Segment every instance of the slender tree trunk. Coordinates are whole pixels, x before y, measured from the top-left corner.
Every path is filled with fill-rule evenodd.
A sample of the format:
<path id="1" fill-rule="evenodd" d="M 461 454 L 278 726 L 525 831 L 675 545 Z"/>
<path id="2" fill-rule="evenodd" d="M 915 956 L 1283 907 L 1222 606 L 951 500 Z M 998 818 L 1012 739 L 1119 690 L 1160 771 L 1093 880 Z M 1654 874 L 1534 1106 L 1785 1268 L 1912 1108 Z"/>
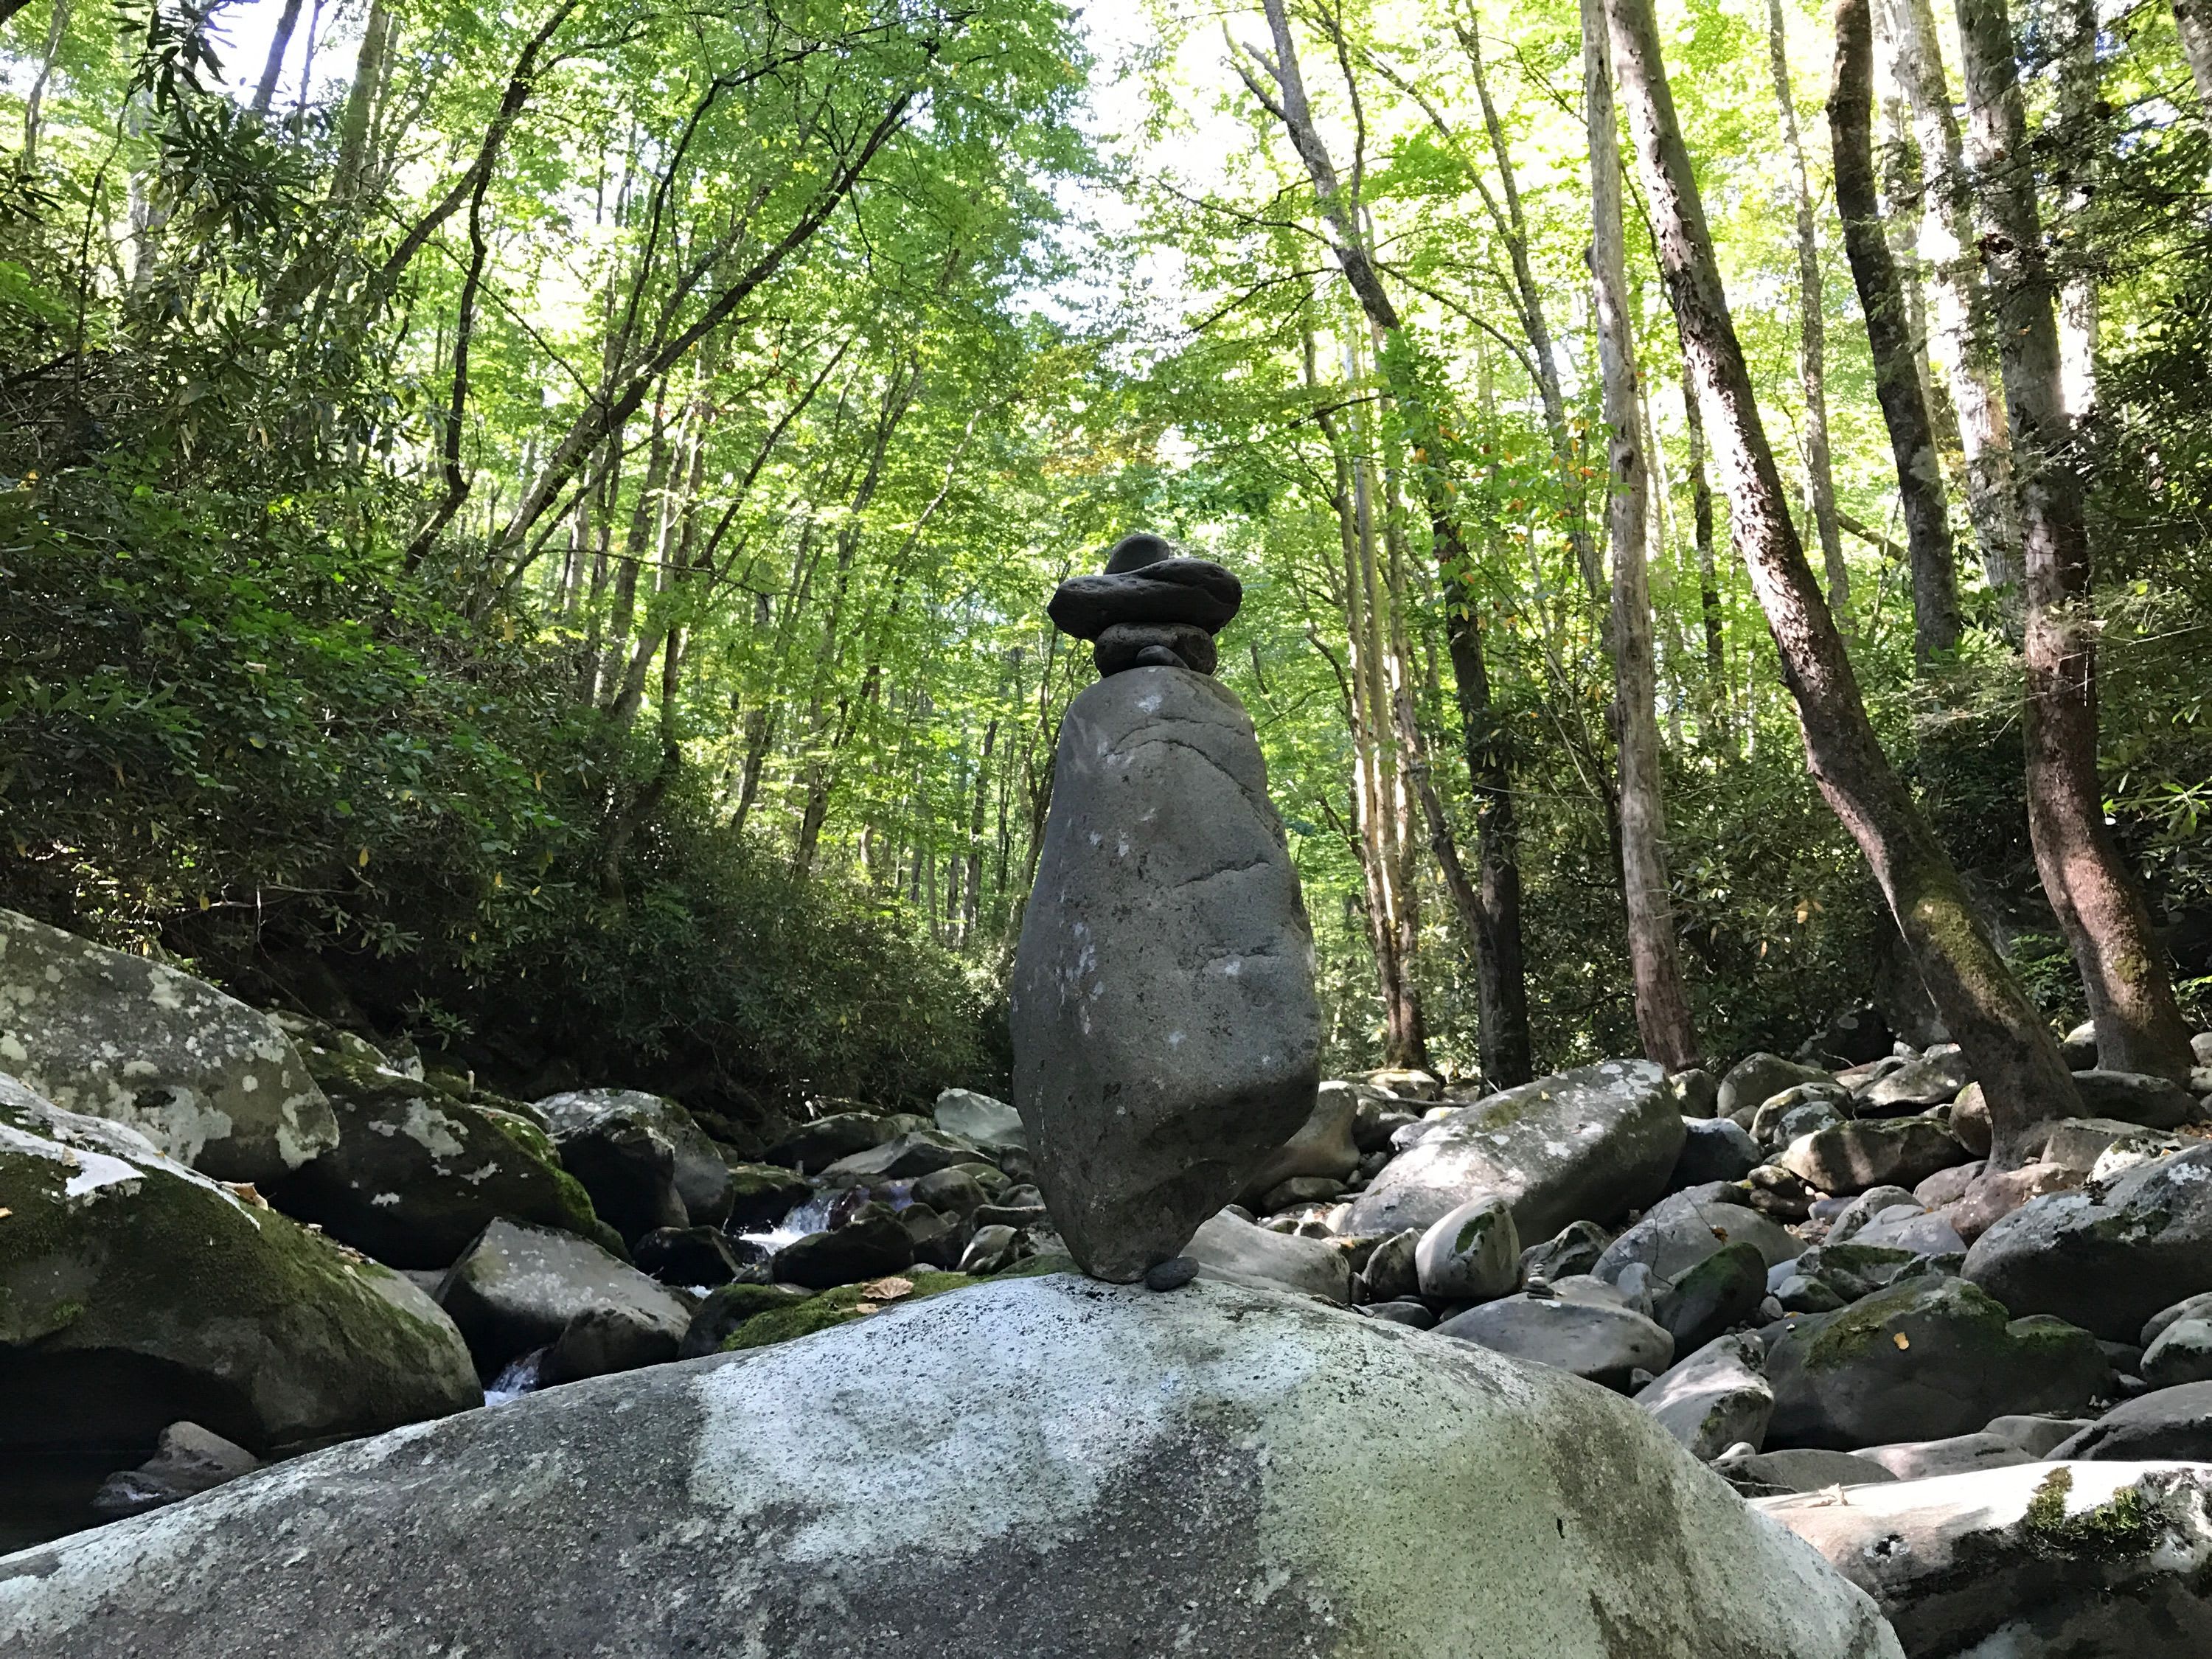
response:
<path id="1" fill-rule="evenodd" d="M 1798 711 L 1811 773 L 1824 795 L 1862 849 L 1893 910 L 1937 1010 L 1983 1085 L 1991 1109 L 1996 1159 L 2015 1164 L 2030 1152 L 2036 1123 L 2080 1111 L 2079 1097 L 2046 1025 L 2018 987 L 1972 910 L 1962 882 L 1878 744 L 1847 653 L 1795 531 L 1723 289 L 1714 248 L 1665 76 L 1652 0 L 1607 0 L 1616 69 L 1657 234 L 1661 262 L 1730 502 L 1733 535 L 1767 617 Z"/>
<path id="2" fill-rule="evenodd" d="M 2190 66 L 2197 94 L 2207 120 L 2212 122 L 2212 9 L 2208 9 L 2207 0 L 2173 0 L 2172 9 L 2183 51 Z"/>
<path id="3" fill-rule="evenodd" d="M 397 32 L 397 21 L 383 0 L 372 0 L 352 82 L 340 116 L 331 193 L 334 198 L 345 199 L 356 194 L 363 183 L 374 105 L 385 79 L 386 61 Z"/>
<path id="4" fill-rule="evenodd" d="M 1799 367 L 1804 407 L 1804 456 L 1811 512 L 1822 555 L 1830 608 L 1847 630 L 1850 613 L 1849 577 L 1837 515 L 1826 398 L 1824 291 L 1809 178 L 1796 109 L 1794 90 L 1787 59 L 1786 30 L 1781 0 L 1768 0 L 1771 67 L 1794 187 L 1800 309 Z"/>
<path id="5" fill-rule="evenodd" d="M 1707 666 L 1717 711 L 1724 714 L 1729 700 L 1723 607 L 1717 580 L 1714 501 L 1707 471 L 1704 425 L 1696 390 L 1685 360 L 1684 385 L 1694 537 Z"/>
<path id="6" fill-rule="evenodd" d="M 1610 635 L 1615 669 L 1614 725 L 1619 769 L 1618 814 L 1623 887 L 1638 1024 L 1645 1054 L 1674 1073 L 1696 1065 L 1700 1058 L 1674 927 L 1666 849 L 1646 550 L 1648 488 L 1638 434 L 1638 376 L 1624 245 L 1621 173 L 1603 0 L 1582 0 L 1586 118 L 1589 140 L 1593 237 L 1589 252 L 1610 474 L 1609 529 L 1613 574 Z"/>
<path id="7" fill-rule="evenodd" d="M 54 0 L 40 67 L 26 98 L 21 166 L 27 173 L 34 161 L 40 126 L 44 94 L 67 33 L 72 0 Z"/>
<path id="8" fill-rule="evenodd" d="M 1882 30 L 1889 46 L 1889 70 L 1911 112 L 1922 200 L 1920 244 L 1936 304 L 1930 343 L 1941 358 L 1957 416 L 1965 462 L 1966 505 L 1987 586 L 1997 600 L 2000 622 L 2017 636 L 2022 605 L 2020 531 L 2011 477 L 2010 439 L 1995 353 L 1989 299 L 1974 253 L 1972 191 L 1966 182 L 1961 138 L 1939 49 L 1930 0 L 1881 0 Z"/>
<path id="9" fill-rule="evenodd" d="M 284 0 L 251 106 L 253 113 L 265 115 L 270 107 L 283 73 L 284 61 L 299 18 L 303 0 Z"/>
<path id="10" fill-rule="evenodd" d="M 1916 660 L 1923 665 L 1956 647 L 1961 633 L 1947 505 L 1930 418 L 1924 401 L 1905 298 L 1885 237 L 1877 191 L 1871 137 L 1873 52 L 1870 0 L 1838 0 L 1835 10 L 1836 58 L 1829 108 L 1835 183 L 1847 254 L 1864 314 L 1875 372 L 1876 392 L 1890 439 L 1905 523 L 1914 608 Z"/>
<path id="11" fill-rule="evenodd" d="M 2096 400 L 2099 298 L 2095 250 L 2088 236 L 2100 143 L 2097 0 L 2061 0 L 2059 24 L 2064 36 L 2059 55 L 2055 129 L 2047 136 L 2061 164 L 2060 174 L 2051 181 L 2067 252 L 2058 298 L 2057 321 L 2064 410 L 2077 424 L 2092 411 Z"/>
<path id="12" fill-rule="evenodd" d="M 2098 772 L 2091 558 L 2075 431 L 2064 409 L 2060 350 L 2008 16 L 2003 0 L 1960 0 L 1958 8 L 1969 118 L 1968 158 L 1985 228 L 1981 240 L 1999 323 L 2000 358 L 2013 436 L 2026 565 L 2026 780 L 2029 825 L 2042 884 L 2064 932 L 2097 1029 L 2100 1063 L 2110 1068 L 2183 1078 L 2191 1064 L 2186 1030 L 2140 891 L 2106 824 Z"/>

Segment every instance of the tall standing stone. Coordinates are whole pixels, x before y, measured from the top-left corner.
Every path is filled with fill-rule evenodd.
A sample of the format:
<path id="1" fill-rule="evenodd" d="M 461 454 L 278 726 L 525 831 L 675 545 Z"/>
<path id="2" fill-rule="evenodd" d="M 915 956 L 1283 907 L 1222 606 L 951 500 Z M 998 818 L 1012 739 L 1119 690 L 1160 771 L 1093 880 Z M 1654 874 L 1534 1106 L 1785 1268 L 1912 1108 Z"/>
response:
<path id="1" fill-rule="evenodd" d="M 1073 702 L 1060 732 L 1052 805 L 1013 973 L 1014 1091 L 1054 1218 L 1078 1261 L 1095 1277 L 1125 1282 L 1178 1253 L 1203 1219 L 1232 1200 L 1264 1159 L 1304 1124 L 1317 1097 L 1321 1026 L 1314 986 L 1310 930 L 1249 717 L 1234 694 L 1203 672 L 1155 661 L 1109 673 Z M 1218 628 L 1212 614 L 1182 625 Z"/>

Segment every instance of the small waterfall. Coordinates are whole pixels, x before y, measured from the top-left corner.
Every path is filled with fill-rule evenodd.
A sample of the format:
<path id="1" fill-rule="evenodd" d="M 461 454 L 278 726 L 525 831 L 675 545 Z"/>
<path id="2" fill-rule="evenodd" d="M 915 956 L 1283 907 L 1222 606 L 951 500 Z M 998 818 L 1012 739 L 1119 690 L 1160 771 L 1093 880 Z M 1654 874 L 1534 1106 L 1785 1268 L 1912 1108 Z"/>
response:
<path id="1" fill-rule="evenodd" d="M 550 1345 L 532 1351 L 508 1363 L 485 1389 L 484 1404 L 488 1407 L 507 1404 L 544 1386 L 542 1370 L 550 1351 Z"/>
<path id="2" fill-rule="evenodd" d="M 895 1210 L 902 1210 L 912 1204 L 910 1180 L 899 1180 L 872 1186 L 858 1186 L 818 1190 L 774 1226 L 750 1231 L 734 1236 L 772 1252 L 808 1234 L 833 1230 L 844 1224 L 859 1209 L 870 1201 L 884 1202 Z"/>

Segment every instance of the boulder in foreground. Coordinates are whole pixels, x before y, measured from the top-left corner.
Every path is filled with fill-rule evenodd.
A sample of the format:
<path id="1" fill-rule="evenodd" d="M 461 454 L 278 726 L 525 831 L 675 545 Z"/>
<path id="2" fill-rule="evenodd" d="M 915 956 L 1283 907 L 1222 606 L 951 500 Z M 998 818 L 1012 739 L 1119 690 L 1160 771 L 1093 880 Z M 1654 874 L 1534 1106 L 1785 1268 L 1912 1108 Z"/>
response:
<path id="1" fill-rule="evenodd" d="M 1174 1652 L 1197 1659 L 1300 1653 L 1352 1659 L 1449 1659 L 1510 1651 L 1559 1659 L 1894 1659 L 1900 1650 L 1868 1600 L 1807 1547 L 1748 1510 L 1635 1407 L 1582 1383 L 1426 1335 L 1265 1292 L 1202 1282 L 1165 1295 L 1058 1276 L 984 1286 L 886 1311 L 793 1344 L 556 1389 L 504 1407 L 295 1461 L 160 1513 L 0 1560 L 0 1650 L 75 1659 L 132 1650 L 185 1659 L 282 1651 L 300 1659 L 428 1653 L 763 1653 L 790 1659 L 909 1651 L 942 1659 L 1072 1659 Z"/>

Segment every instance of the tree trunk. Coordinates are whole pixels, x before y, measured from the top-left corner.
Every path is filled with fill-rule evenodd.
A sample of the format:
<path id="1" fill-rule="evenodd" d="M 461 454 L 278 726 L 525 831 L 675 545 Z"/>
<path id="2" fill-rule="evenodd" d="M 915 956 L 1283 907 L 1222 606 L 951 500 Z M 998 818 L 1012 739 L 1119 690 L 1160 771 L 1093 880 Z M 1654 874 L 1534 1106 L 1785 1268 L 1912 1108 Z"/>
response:
<path id="1" fill-rule="evenodd" d="M 264 62 L 264 65 L 250 106 L 254 113 L 264 116 L 270 107 L 283 71 L 283 64 L 301 8 L 302 0 L 284 0 Z"/>
<path id="2" fill-rule="evenodd" d="M 1960 0 L 1958 8 L 1969 118 L 1968 160 L 1985 230 L 1981 240 L 1999 325 L 2000 360 L 2013 438 L 2026 569 L 2026 780 L 2029 825 L 2042 885 L 2065 933 L 2096 1027 L 2100 1065 L 2182 1079 L 2191 1064 L 2186 1030 L 2140 892 L 2106 827 L 2098 775 L 2091 560 L 2075 433 L 2064 410 L 2059 345 L 2008 15 L 2002 0 Z"/>
<path id="3" fill-rule="evenodd" d="M 1863 308 L 1875 371 L 1876 392 L 1890 439 L 1905 523 L 1914 608 L 1916 660 L 1923 665 L 1956 647 L 1961 633 L 1947 505 L 1929 413 L 1924 401 L 1907 304 L 1884 232 L 1878 198 L 1871 138 L 1873 50 L 1870 0 L 1838 0 L 1835 9 L 1836 58 L 1829 107 L 1835 185 L 1847 254 Z"/>
<path id="4" fill-rule="evenodd" d="M 1717 714 L 1725 715 L 1729 697 L 1722 601 L 1717 582 L 1714 501 L 1707 472 L 1704 426 L 1695 387 L 1685 361 L 1684 386 L 1694 535 L 1707 668 Z"/>
<path id="5" fill-rule="evenodd" d="M 1648 489 L 1639 440 L 1636 362 L 1624 243 L 1621 176 L 1603 0 L 1581 0 L 1593 232 L 1589 253 L 1610 471 L 1609 527 L 1613 571 L 1610 641 L 1615 667 L 1614 724 L 1619 769 L 1618 815 L 1623 888 L 1638 1024 L 1645 1055 L 1674 1073 L 1697 1065 L 1700 1058 L 1674 927 L 1655 708 L 1656 684 L 1646 550 Z"/>
<path id="6" fill-rule="evenodd" d="M 1847 629 L 1850 613 L 1849 576 L 1836 513 L 1825 386 L 1825 305 L 1812 197 L 1786 53 L 1786 33 L 1781 0 L 1768 0 L 1771 68 L 1794 187 L 1800 309 L 1799 368 L 1804 405 L 1804 455 L 1810 507 L 1823 558 L 1829 606 Z"/>
<path id="7" fill-rule="evenodd" d="M 335 199 L 346 199 L 356 194 L 363 183 L 374 107 L 385 77 L 385 66 L 397 29 L 396 21 L 382 0 L 372 0 L 353 81 L 340 116 L 331 193 Z"/>
<path id="8" fill-rule="evenodd" d="M 2064 411 L 2076 423 L 2090 414 L 2096 399 L 2096 356 L 2099 331 L 2099 297 L 2094 250 L 2082 232 L 2090 223 L 2100 143 L 2097 0 L 2063 0 L 2057 26 L 2063 36 L 2058 68 L 2055 130 L 2048 136 L 2063 171 L 2053 181 L 2057 223 L 2066 228 L 2069 257 L 2059 293 L 2057 320 Z"/>
<path id="9" fill-rule="evenodd" d="M 2207 0 L 2173 0 L 2173 11 L 2183 51 L 2190 66 L 2196 89 L 2208 122 L 2212 120 L 2212 15 L 2207 15 Z"/>
<path id="10" fill-rule="evenodd" d="M 2020 533 L 2011 477 L 2010 438 L 1996 362 L 1988 298 L 1973 252 L 1972 204 L 1966 179 L 1961 139 L 1939 50 L 1930 0 L 1881 0 L 1891 76 L 1903 89 L 1913 121 L 1922 205 L 1920 243 L 1936 301 L 1931 345 L 1942 359 L 1957 418 L 1965 464 L 1967 507 L 1987 585 L 1997 600 L 2001 623 L 2017 636 L 2021 611 Z"/>
<path id="11" fill-rule="evenodd" d="M 2080 1112 L 2080 1098 L 2046 1025 L 2016 984 L 1972 909 L 1963 884 L 1878 744 L 1841 638 L 1796 535 L 1724 295 L 1711 240 L 1666 79 L 1652 0 L 1607 0 L 1617 76 L 1632 129 L 1664 274 L 1731 507 L 1733 536 L 1766 614 L 1797 708 L 1811 775 L 1862 849 L 1905 937 L 1923 983 L 1988 1096 L 1999 1164 L 2018 1163 L 2033 1150 L 2036 1123 Z"/>
<path id="12" fill-rule="evenodd" d="M 25 105 L 23 143 L 19 165 L 27 173 L 34 161 L 40 126 L 44 94 L 66 37 L 71 9 L 71 0 L 54 0 L 40 67 L 27 94 Z"/>

